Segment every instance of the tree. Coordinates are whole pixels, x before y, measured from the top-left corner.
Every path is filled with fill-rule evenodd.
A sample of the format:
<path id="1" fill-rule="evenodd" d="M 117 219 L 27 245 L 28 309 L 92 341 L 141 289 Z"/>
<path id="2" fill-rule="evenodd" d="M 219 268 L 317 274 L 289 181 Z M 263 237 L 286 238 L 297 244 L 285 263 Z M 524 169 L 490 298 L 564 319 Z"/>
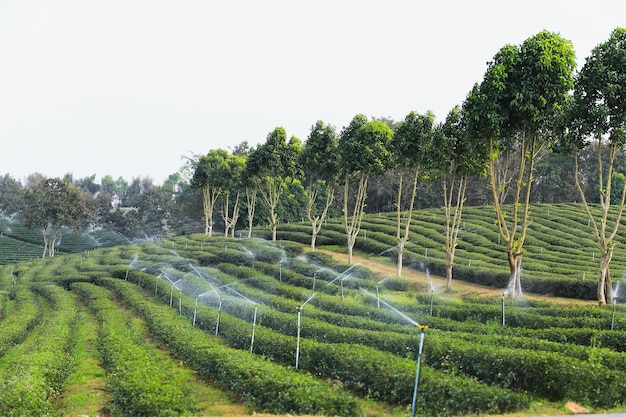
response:
<path id="1" fill-rule="evenodd" d="M 136 227 L 133 232 L 133 236 L 138 237 L 155 237 L 168 236 L 172 235 L 170 221 L 174 207 L 174 203 L 168 191 L 159 186 L 152 186 L 134 199 L 133 208 L 126 213 L 126 217 L 132 218 L 131 223 Z"/>
<path id="2" fill-rule="evenodd" d="M 92 215 L 89 202 L 92 197 L 67 181 L 56 178 L 42 180 L 39 184 L 26 188 L 24 196 L 25 202 L 25 208 L 21 221 L 27 228 L 39 228 L 42 232 L 44 243 L 43 258 L 48 254 L 51 258 L 55 253 L 55 248 L 61 227 L 68 227 L 73 230 L 77 230 L 86 225 Z"/>
<path id="3" fill-rule="evenodd" d="M 24 205 L 23 194 L 24 196 L 24 189 L 20 182 L 12 178 L 8 173 L 3 176 L 0 176 L 0 216 L 12 216 L 18 213 L 23 209 Z"/>
<path id="4" fill-rule="evenodd" d="M 469 178 L 475 176 L 481 176 L 485 171 L 488 158 L 487 150 L 484 142 L 476 141 L 466 128 L 466 120 L 462 109 L 457 106 L 448 114 L 444 123 L 438 128 L 432 145 L 429 149 L 428 158 L 432 165 L 433 176 L 441 178 L 443 192 L 445 216 L 445 241 L 444 245 L 446 278 L 446 290 L 450 290 L 452 284 L 454 259 L 466 196 L 467 186 Z"/>
<path id="5" fill-rule="evenodd" d="M 224 189 L 223 184 L 228 175 L 229 171 L 227 160 L 229 155 L 227 151 L 222 149 L 212 150 L 206 155 L 201 156 L 194 164 L 195 171 L 191 180 L 191 185 L 193 189 L 201 191 L 203 199 L 203 218 L 205 222 L 205 234 L 211 236 L 214 223 L 213 212 L 218 198 Z"/>
<path id="6" fill-rule="evenodd" d="M 343 200 L 343 207 L 344 225 L 347 237 L 348 263 L 352 264 L 352 254 L 356 239 L 359 234 L 367 196 L 367 185 L 370 174 L 376 174 L 381 175 L 387 170 L 390 163 L 391 155 L 389 148 L 393 132 L 386 124 L 380 121 L 368 121 L 366 116 L 359 114 L 352 119 L 349 125 L 342 130 L 338 144 L 338 150 L 340 157 L 340 173 L 344 179 Z M 358 184 L 355 195 L 350 195 L 350 184 L 356 181 Z"/>
<path id="7" fill-rule="evenodd" d="M 427 152 L 432 140 L 433 127 L 435 116 L 431 111 L 421 116 L 415 112 L 410 112 L 396 130 L 390 143 L 393 169 L 396 171 L 398 179 L 396 202 L 397 228 L 396 236 L 397 240 L 397 277 L 401 276 L 402 272 L 404 247 L 409 238 L 410 227 L 419 178 L 425 173 L 428 163 Z M 408 174 L 412 176 L 409 203 L 404 207 L 402 197 L 404 176 Z M 406 214 L 403 220 L 401 214 L 404 210 Z"/>
<path id="8" fill-rule="evenodd" d="M 575 55 L 570 41 L 547 31 L 542 31 L 519 46 L 507 45 L 500 50 L 489 64 L 482 83 L 474 87 L 466 101 L 471 126 L 475 136 L 486 140 L 489 147 L 489 159 L 488 172 L 499 232 L 506 249 L 510 272 L 510 282 L 507 291 L 511 298 L 521 297 L 521 268 L 524 242 L 530 221 L 530 199 L 537 154 L 546 144 L 553 132 L 555 117 L 566 102 L 568 93 L 573 86 L 573 71 L 575 67 Z M 502 206 L 502 194 L 506 189 L 506 184 L 497 181 L 497 164 L 504 151 L 512 148 L 519 149 L 517 162 L 518 166 L 515 180 L 512 184 L 512 204 L 510 215 Z"/>
<path id="9" fill-rule="evenodd" d="M 234 238 L 235 227 L 239 217 L 239 209 L 240 193 L 243 187 L 242 180 L 242 175 L 244 171 L 246 163 L 246 156 L 239 156 L 229 155 L 226 160 L 226 168 L 228 172 L 224 176 L 222 184 L 223 188 L 222 197 L 222 208 L 221 212 L 225 227 L 225 236 L 228 236 L 229 230 Z M 231 194 L 235 195 L 234 201 L 230 201 Z"/>
<path id="10" fill-rule="evenodd" d="M 334 126 L 325 124 L 321 119 L 313 126 L 302 151 L 300 164 L 303 168 L 306 178 L 306 191 L 307 201 L 306 210 L 307 218 L 311 225 L 311 250 L 315 252 L 316 239 L 327 216 L 334 199 L 334 193 L 337 186 L 339 175 L 338 135 Z M 320 208 L 317 204 L 321 196 L 324 201 Z"/>
<path id="11" fill-rule="evenodd" d="M 248 155 L 247 174 L 258 179 L 261 185 L 258 189 L 269 208 L 268 222 L 272 235 L 272 241 L 276 240 L 276 230 L 278 222 L 278 215 L 276 210 L 281 196 L 284 192 L 287 178 L 295 179 L 301 177 L 301 169 L 296 165 L 302 150 L 300 140 L 292 136 L 287 143 L 285 128 L 278 127 L 269 133 L 264 144 L 259 145 Z"/>
<path id="12" fill-rule="evenodd" d="M 600 257 L 597 299 L 601 307 L 613 298 L 612 280 L 610 274 L 610 264 L 615 246 L 614 239 L 618 232 L 625 205 L 626 181 L 621 184 L 615 217 L 611 219 L 613 226 L 609 225 L 609 213 L 615 192 L 613 188 L 616 177 L 615 162 L 617 155 L 623 150 L 626 140 L 626 28 L 617 28 L 611 34 L 609 39 L 595 47 L 576 77 L 573 99 L 565 115 L 567 131 L 562 144 L 565 148 L 573 150 L 576 162 L 575 181 L 600 248 Z M 586 148 L 592 148 L 596 151 L 598 192 L 601 210 L 598 214 L 592 211 L 583 190 L 579 173 L 579 159 L 580 151 Z M 608 155 L 607 161 L 603 155 Z"/>

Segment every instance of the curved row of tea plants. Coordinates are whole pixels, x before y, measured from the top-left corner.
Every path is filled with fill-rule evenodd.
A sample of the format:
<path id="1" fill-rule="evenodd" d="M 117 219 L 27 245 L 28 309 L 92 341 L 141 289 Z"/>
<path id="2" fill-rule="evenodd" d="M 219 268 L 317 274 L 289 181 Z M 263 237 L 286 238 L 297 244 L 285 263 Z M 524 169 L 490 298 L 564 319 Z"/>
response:
<path id="1" fill-rule="evenodd" d="M 189 400 L 191 393 L 184 390 L 184 385 L 174 377 L 172 370 L 168 368 L 145 347 L 143 335 L 133 335 L 129 315 L 121 310 L 111 299 L 111 292 L 87 283 L 76 283 L 71 286 L 72 291 L 78 294 L 94 313 L 97 319 L 101 323 L 98 332 L 98 348 L 103 363 L 108 373 L 107 380 L 112 390 L 115 407 L 118 412 L 124 415 L 175 416 L 189 413 L 194 402 Z"/>
<path id="2" fill-rule="evenodd" d="M 569 204 L 536 204 L 531 206 L 531 215 L 533 222 L 528 231 L 523 261 L 522 284 L 524 291 L 573 298 L 594 299 L 598 272 L 598 247 L 593 237 L 586 213 L 581 205 Z M 454 275 L 456 279 L 502 288 L 506 288 L 509 276 L 504 249 L 495 226 L 493 208 L 485 207 L 465 207 L 455 256 Z M 410 240 L 405 246 L 404 265 L 445 277 L 443 245 L 445 216 L 440 208 L 415 211 L 411 224 Z M 361 233 L 356 242 L 355 248 L 371 255 L 381 255 L 386 252 L 391 260 L 395 262 L 396 213 L 391 213 L 367 214 L 363 220 Z M 345 246 L 345 232 L 341 219 L 329 219 L 322 229 L 318 238 L 318 245 Z M 310 242 L 310 226 L 304 223 L 279 224 L 278 235 L 280 239 L 297 241 L 305 244 Z M 626 254 L 619 244 L 612 261 L 612 270 L 619 277 L 626 274 Z M 626 243 L 626 239 L 618 236 L 615 242 Z M 267 232 L 259 228 L 258 232 L 267 238 Z"/>
<path id="3" fill-rule="evenodd" d="M 9 311 L 5 313 L 5 317 L 0 322 L 2 331 L 0 331 L 0 356 L 4 355 L 9 349 L 22 341 L 41 318 L 41 310 L 37 302 L 35 294 L 27 288 L 21 287 L 13 287 L 10 292 L 11 299 L 10 306 L 6 307 Z"/>
<path id="4" fill-rule="evenodd" d="M 186 319 L 177 315 L 175 311 L 165 306 L 156 305 L 133 291 L 120 290 L 116 294 L 126 302 L 132 301 L 137 313 L 146 321 L 154 336 L 165 344 L 180 359 L 196 370 L 222 387 L 237 394 L 244 401 L 263 411 L 277 413 L 320 413 L 326 415 L 360 415 L 359 408 L 355 400 L 347 393 L 305 374 L 298 373 L 245 352 L 228 348 L 213 337 L 198 329 L 193 328 Z M 99 282 L 112 286 L 133 285 L 119 280 L 108 280 L 104 279 Z"/>
<path id="5" fill-rule="evenodd" d="M 70 354 L 74 341 L 73 335 L 77 317 L 77 306 L 72 296 L 61 288 L 51 284 L 33 286 L 33 291 L 47 301 L 46 312 L 43 320 L 28 334 L 27 338 L 9 351 L 0 360 L 0 414 L 4 416 L 38 416 L 51 415 L 54 409 L 52 402 L 56 396 L 62 392 L 64 383 L 72 368 L 73 362 Z"/>
<path id="6" fill-rule="evenodd" d="M 300 368 L 322 377 L 340 380 L 348 389 L 363 396 L 398 405 L 411 404 L 415 375 L 415 361 L 394 355 L 369 347 L 344 343 L 336 344 L 303 339 L 301 347 L 302 354 Z M 482 384 L 468 377 L 444 374 L 429 367 L 425 367 L 418 402 L 420 409 L 428 415 L 482 413 L 498 413 L 515 411 L 526 407 L 530 404 L 527 397 L 510 391 Z M 293 336 L 286 335 L 260 325 L 255 332 L 255 348 L 254 352 L 274 361 L 289 365 L 294 363 L 297 339 Z M 241 349 L 248 349 L 250 345 L 250 326 L 248 320 L 225 314 L 220 317 L 219 335 L 232 346 Z M 182 313 L 189 316 L 193 310 L 197 325 L 214 335 L 216 329 L 217 316 L 215 309 L 202 305 L 196 309 L 193 304 L 193 300 L 185 296 L 182 302 Z M 135 305 L 140 299 L 129 297 L 130 291 L 128 286 L 105 279 L 104 284 L 115 289 L 117 294 Z M 143 287 L 151 286 L 152 278 L 148 275 L 138 272 L 130 274 L 130 280 Z M 161 302 L 168 303 L 167 293 L 162 293 Z M 263 323 L 268 316 L 262 313 L 259 322 Z M 417 343 L 416 337 L 411 342 Z"/>
<path id="7" fill-rule="evenodd" d="M 599 368 L 572 357 L 563 357 L 547 352 L 535 352 L 530 350 L 503 348 L 492 344 L 480 345 L 459 342 L 457 337 L 443 333 L 432 332 L 426 350 L 427 363 L 445 370 L 463 373 L 488 383 L 503 387 L 525 390 L 552 400 L 560 400 L 568 398 L 597 406 L 606 407 L 614 406 L 621 403 L 626 388 L 620 384 L 612 384 L 613 379 L 621 380 L 625 375 L 617 371 L 603 367 Z M 346 328 L 307 318 L 303 321 L 303 337 L 310 337 L 322 342 L 342 343 L 347 341 L 360 343 L 405 356 L 407 352 L 417 353 L 413 350 L 416 345 L 414 336 L 385 332 Z M 272 310 L 263 309 L 259 316 L 259 323 L 288 335 L 294 336 L 293 315 Z M 259 288 L 248 287 L 244 295 L 253 299 L 259 299 Z M 592 386 L 603 388 L 603 396 L 590 395 Z M 572 378 L 571 369 L 576 369 L 576 374 L 586 376 L 581 379 Z M 276 288 L 287 284 L 275 282 L 269 290 L 275 292 Z M 244 309 L 235 309 L 232 314 L 244 314 Z M 239 268 L 242 273 L 241 278 L 245 275 L 245 269 Z M 193 307 L 189 306 L 182 311 L 188 311 Z M 587 381 L 595 381 L 591 386 Z M 198 292 L 204 289 L 195 287 Z M 338 310 L 341 303 L 337 302 Z"/>

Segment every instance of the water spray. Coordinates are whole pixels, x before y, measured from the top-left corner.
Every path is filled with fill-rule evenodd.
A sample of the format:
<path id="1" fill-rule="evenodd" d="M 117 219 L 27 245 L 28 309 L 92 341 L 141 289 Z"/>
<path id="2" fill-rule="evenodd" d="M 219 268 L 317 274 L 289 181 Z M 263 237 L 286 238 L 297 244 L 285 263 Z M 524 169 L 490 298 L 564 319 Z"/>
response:
<path id="1" fill-rule="evenodd" d="M 343 277 L 340 281 L 341 293 L 341 300 L 343 304 L 344 301 L 344 294 Z"/>
<path id="2" fill-rule="evenodd" d="M 301 306 L 297 307 L 297 340 L 296 353 L 295 368 L 298 369 L 299 367 L 300 340 L 301 320 L 301 311 L 306 304 L 313 299 L 313 298 L 316 294 L 317 293 L 313 293 Z"/>
<path id="3" fill-rule="evenodd" d="M 612 317 L 611 326 L 611 330 L 614 330 L 615 316 L 616 308 L 616 304 L 618 296 L 617 295 L 613 295 L 613 306 Z"/>
<path id="4" fill-rule="evenodd" d="M 429 314 L 432 318 L 433 313 L 433 309 L 434 293 L 434 289 L 431 282 L 431 289 L 430 306 L 430 312 Z"/>
<path id="5" fill-rule="evenodd" d="M 425 330 L 429 327 L 425 325 L 415 324 L 420 330 L 420 340 L 417 359 L 416 373 L 414 387 L 412 402 L 412 406 L 411 417 L 415 417 L 416 413 L 416 403 L 419 381 L 421 366 L 421 361 L 423 353 L 423 347 Z"/>
<path id="6" fill-rule="evenodd" d="M 501 310 L 502 324 L 503 328 L 506 324 L 505 319 L 505 301 L 506 291 L 504 291 L 502 296 L 501 303 Z"/>

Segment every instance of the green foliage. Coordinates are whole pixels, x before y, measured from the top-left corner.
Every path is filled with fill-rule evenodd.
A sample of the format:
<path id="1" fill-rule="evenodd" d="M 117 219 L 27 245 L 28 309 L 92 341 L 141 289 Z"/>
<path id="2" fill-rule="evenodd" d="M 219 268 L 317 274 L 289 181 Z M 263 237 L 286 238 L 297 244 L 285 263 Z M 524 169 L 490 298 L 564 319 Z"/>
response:
<path id="1" fill-rule="evenodd" d="M 52 401 L 62 390 L 64 381 L 68 376 L 73 364 L 72 358 L 69 354 L 73 343 L 73 332 L 77 317 L 77 306 L 70 294 L 60 288 L 50 284 L 34 286 L 33 291 L 41 296 L 49 303 L 51 308 L 49 313 L 38 326 L 33 328 L 26 340 L 14 347 L 4 359 L 0 361 L 0 413 L 4 416 L 35 415 L 50 415 L 53 409 Z"/>
<path id="2" fill-rule="evenodd" d="M 188 397 L 192 394 L 183 390 L 176 380 L 170 369 L 166 367 L 145 348 L 142 343 L 143 335 L 132 336 L 128 315 L 121 311 L 111 299 L 109 291 L 87 283 L 75 283 L 70 287 L 88 304 L 102 324 L 99 329 L 98 346 L 102 361 L 108 372 L 108 382 L 112 389 L 116 409 L 121 413 L 127 415 L 175 416 L 191 411 Z"/>
<path id="3" fill-rule="evenodd" d="M 223 388 L 235 393 L 244 401 L 266 412 L 281 413 L 315 413 L 347 416 L 360 415 L 360 410 L 352 397 L 338 389 L 314 379 L 310 375 L 297 373 L 242 351 L 236 351 L 226 348 L 218 341 L 207 337 L 203 331 L 193 328 L 170 309 L 164 306 L 157 306 L 131 290 L 130 284 L 115 280 L 103 280 L 101 283 L 114 289 L 117 295 L 134 308 L 146 321 L 153 334 L 160 340 L 180 359 L 203 375 L 212 379 Z"/>

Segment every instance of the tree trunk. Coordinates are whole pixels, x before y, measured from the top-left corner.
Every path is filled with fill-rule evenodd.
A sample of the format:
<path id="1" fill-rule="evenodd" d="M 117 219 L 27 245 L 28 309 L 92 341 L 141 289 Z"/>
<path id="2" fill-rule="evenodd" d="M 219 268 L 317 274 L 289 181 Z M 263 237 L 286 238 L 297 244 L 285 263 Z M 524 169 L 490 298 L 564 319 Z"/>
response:
<path id="1" fill-rule="evenodd" d="M 257 189 L 255 188 L 252 189 L 246 188 L 247 212 L 248 212 L 247 216 L 248 222 L 248 238 L 250 239 L 252 235 L 253 222 L 257 196 Z"/>
<path id="2" fill-rule="evenodd" d="M 46 229 L 43 229 L 42 233 L 43 235 L 44 243 L 44 247 L 43 251 L 42 258 L 46 258 L 45 257 L 48 251 L 48 238 L 46 234 Z"/>
<path id="3" fill-rule="evenodd" d="M 458 187 L 457 184 L 457 175 L 453 174 L 447 175 L 443 178 L 443 185 L 445 208 L 445 258 L 446 280 L 446 291 L 451 290 L 453 275 L 453 269 L 455 254 L 461 222 L 468 176 L 465 174 L 460 174 L 458 178 Z M 456 202 L 455 199 L 455 185 L 457 188 L 456 193 Z"/>
<path id="4" fill-rule="evenodd" d="M 327 191 L 327 194 L 325 206 L 320 216 L 315 216 L 313 213 L 313 208 L 319 194 L 319 189 L 314 184 L 308 194 L 307 209 L 307 216 L 311 224 L 312 231 L 311 246 L 311 251 L 315 251 L 316 239 L 320 231 L 325 218 L 327 217 L 328 210 L 334 199 L 334 188 L 330 187 Z"/>
<path id="5" fill-rule="evenodd" d="M 396 273 L 398 278 L 402 275 L 403 261 L 403 256 L 405 245 L 409 239 L 410 226 L 415 198 L 416 198 L 417 186 L 420 171 L 419 167 L 415 169 L 410 200 L 407 210 L 407 215 L 405 220 L 404 227 L 402 227 L 401 210 L 401 201 L 403 182 L 403 173 L 400 171 L 399 180 L 399 187 L 397 197 L 397 253 L 397 268 Z"/>
<path id="6" fill-rule="evenodd" d="M 348 263 L 352 265 L 352 258 L 353 250 L 360 228 L 364 212 L 363 212 L 367 195 L 366 190 L 367 190 L 368 174 L 362 173 L 360 177 L 357 193 L 352 213 L 349 221 L 348 210 L 348 202 L 350 181 L 347 175 L 345 179 L 344 190 L 344 224 L 347 237 Z"/>
<path id="7" fill-rule="evenodd" d="M 454 261 L 453 259 L 454 255 L 449 252 L 445 251 L 445 273 L 446 271 L 445 289 L 446 291 L 450 291 L 452 287 L 453 273 L 453 267 Z"/>
<path id="8" fill-rule="evenodd" d="M 597 297 L 599 306 L 603 306 L 613 301 L 613 297 L 612 280 L 610 274 L 610 263 L 612 258 L 613 250 L 612 246 L 601 244 L 601 257 L 599 267 L 599 278 L 597 292 Z"/>
<path id="9" fill-rule="evenodd" d="M 505 293 L 509 298 L 513 299 L 517 299 L 523 296 L 521 285 L 521 273 L 522 255 L 519 253 L 515 253 L 507 250 L 507 254 L 510 270 L 510 276 L 509 283 L 505 291 Z"/>
<path id="10" fill-rule="evenodd" d="M 397 277 L 401 277 L 403 265 L 403 255 L 405 247 L 404 246 L 404 242 L 400 242 L 397 247 L 397 262 L 396 275 Z"/>

